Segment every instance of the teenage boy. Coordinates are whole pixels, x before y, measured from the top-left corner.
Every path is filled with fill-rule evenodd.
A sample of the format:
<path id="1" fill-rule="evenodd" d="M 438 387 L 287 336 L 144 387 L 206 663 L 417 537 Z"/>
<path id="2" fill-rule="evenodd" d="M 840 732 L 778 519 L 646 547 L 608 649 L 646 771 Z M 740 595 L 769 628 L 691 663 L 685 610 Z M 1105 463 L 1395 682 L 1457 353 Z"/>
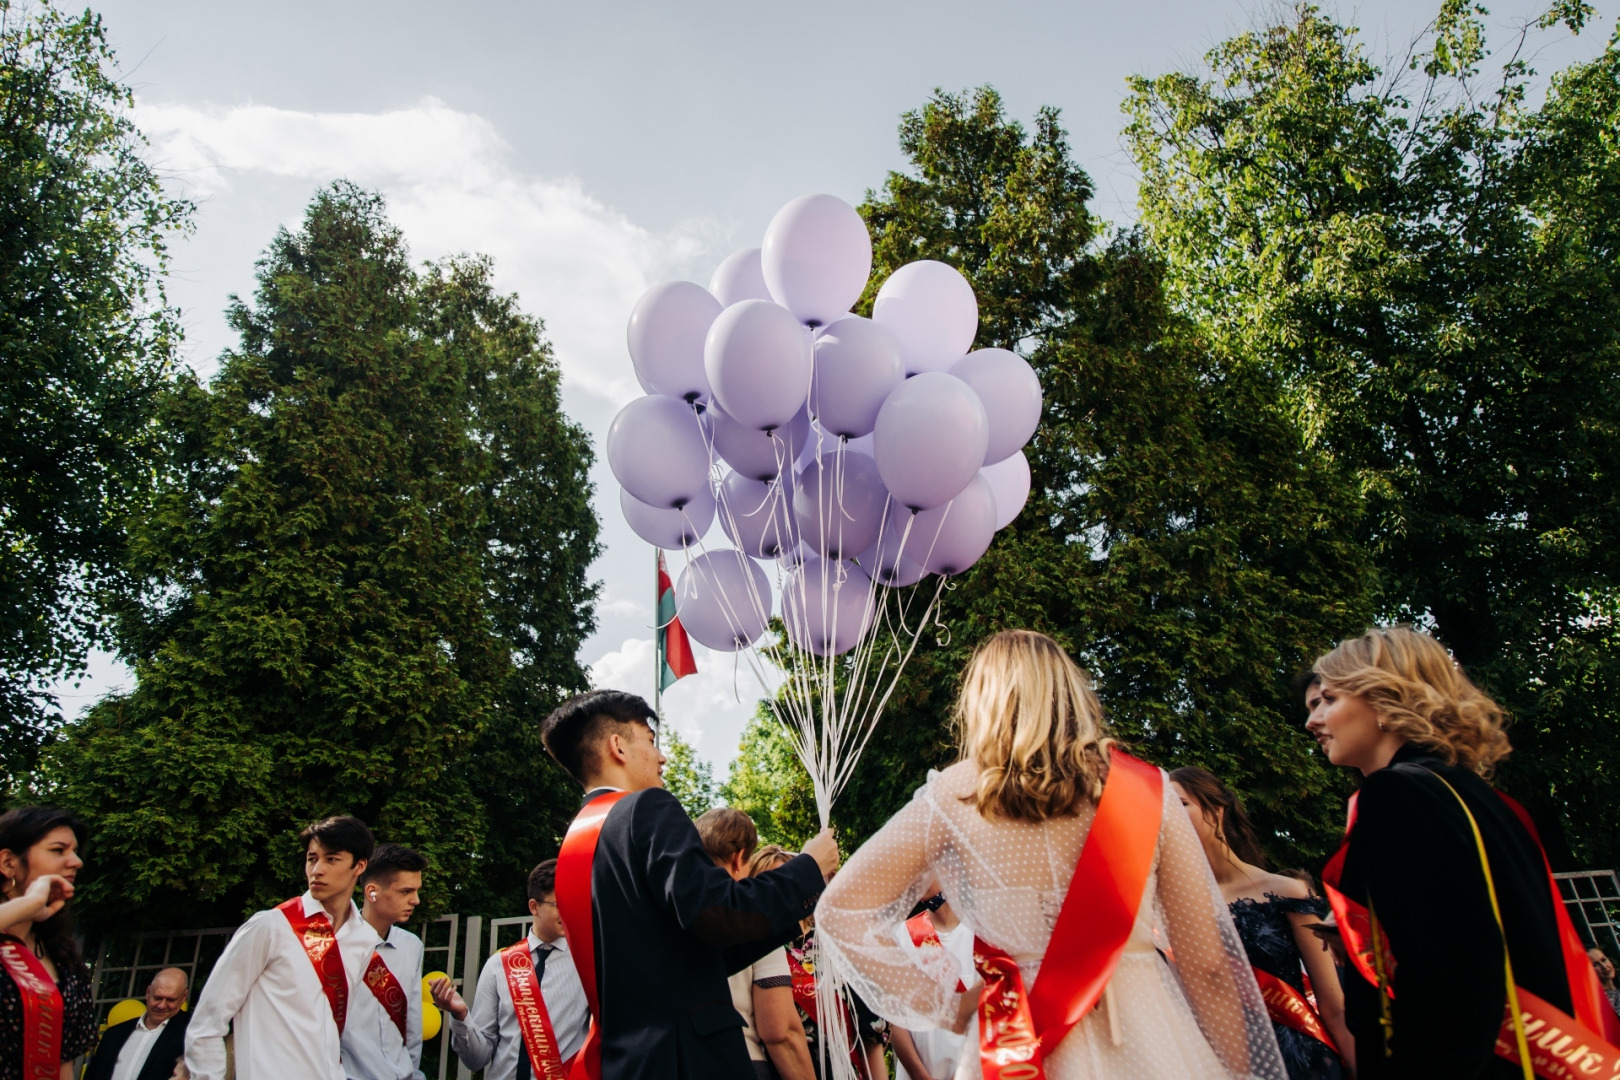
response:
<path id="1" fill-rule="evenodd" d="M 527 893 L 532 922 L 527 939 L 489 957 L 482 967 L 471 1010 L 447 978 L 436 979 L 429 987 L 436 1004 L 449 1016 L 449 1045 L 467 1070 L 484 1069 L 485 1080 L 524 1080 L 556 1074 L 557 1068 L 571 1061 L 585 1040 L 589 1019 L 585 997 L 557 911 L 555 888 L 556 859 L 540 862 L 528 876 Z M 521 1018 L 515 1001 L 524 1006 Z"/>
<path id="2" fill-rule="evenodd" d="M 187 1032 L 184 1060 L 192 1080 L 224 1080 L 227 1066 L 225 1035 L 234 1028 L 234 1059 L 236 1080 L 345 1080 L 339 1043 L 352 986 L 358 984 L 377 939 L 352 902 L 355 888 L 373 852 L 374 840 L 367 826 L 356 817 L 327 817 L 302 831 L 308 891 L 271 909 L 257 913 L 233 935 L 208 979 Z"/>
<path id="3" fill-rule="evenodd" d="M 663 788 L 655 715 L 643 699 L 621 691 L 597 690 L 568 699 L 543 721 L 541 737 L 548 751 L 586 790 L 586 804 L 566 837 L 559 857 L 558 900 L 598 1027 L 584 1051 L 586 1072 L 612 1080 L 753 1080 L 742 1031 L 743 1019 L 732 1005 L 727 977 L 793 938 L 839 862 L 831 830 L 824 830 L 791 862 L 755 877 L 735 880 L 706 855 L 699 834 L 679 802 Z"/>
<path id="4" fill-rule="evenodd" d="M 418 907 L 426 856 L 397 844 L 379 844 L 359 881 L 363 899 L 360 916 L 377 937 L 360 982 L 353 990 L 341 1042 L 344 1071 L 351 1080 L 424 1080 L 419 1068 L 422 1037 L 421 990 L 423 954 L 422 939 L 404 929 Z"/>

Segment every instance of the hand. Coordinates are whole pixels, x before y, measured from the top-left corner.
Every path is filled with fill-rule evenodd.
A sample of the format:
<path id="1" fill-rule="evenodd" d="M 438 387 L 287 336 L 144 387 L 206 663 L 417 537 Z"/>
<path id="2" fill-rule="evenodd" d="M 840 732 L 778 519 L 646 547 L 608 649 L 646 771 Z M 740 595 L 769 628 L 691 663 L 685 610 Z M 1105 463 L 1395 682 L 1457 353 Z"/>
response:
<path id="1" fill-rule="evenodd" d="M 950 1029 L 957 1035 L 965 1034 L 977 1011 L 984 984 L 982 979 L 977 981 L 965 991 L 957 994 L 957 1015 Z"/>
<path id="2" fill-rule="evenodd" d="M 40 922 L 48 919 L 57 913 L 74 893 L 74 885 L 59 875 L 42 875 L 29 884 L 23 896 L 41 904 L 40 908 L 32 917 L 33 921 Z"/>
<path id="3" fill-rule="evenodd" d="M 455 989 L 451 980 L 444 976 L 430 981 L 429 988 L 432 999 L 437 1007 L 452 1014 L 458 1020 L 465 1020 L 468 1013 L 468 1008 L 463 999 Z"/>
<path id="4" fill-rule="evenodd" d="M 830 879 L 839 867 L 840 857 L 832 829 L 828 827 L 822 829 L 818 834 L 803 846 L 802 852 L 813 857 L 825 879 Z"/>

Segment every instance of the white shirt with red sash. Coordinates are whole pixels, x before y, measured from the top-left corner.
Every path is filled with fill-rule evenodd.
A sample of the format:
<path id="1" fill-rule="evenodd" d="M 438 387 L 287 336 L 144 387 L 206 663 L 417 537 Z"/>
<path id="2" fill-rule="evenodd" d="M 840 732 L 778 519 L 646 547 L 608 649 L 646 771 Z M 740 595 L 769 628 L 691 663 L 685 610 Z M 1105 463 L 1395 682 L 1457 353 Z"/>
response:
<path id="1" fill-rule="evenodd" d="M 349 1080 L 424 1080 L 419 1067 L 422 1047 L 422 1011 L 423 943 L 419 937 L 399 926 L 393 926 L 385 940 L 372 931 L 375 954 L 404 990 L 406 1010 L 406 1034 L 402 1037 L 395 1021 L 363 977 L 351 986 L 346 1022 L 342 1037 L 343 1068 Z"/>
<path id="2" fill-rule="evenodd" d="M 484 962 L 467 1019 L 459 1021 L 446 1012 L 451 1048 L 465 1067 L 474 1071 L 483 1067 L 485 1080 L 511 1080 L 518 1075 L 519 1055 L 525 1052 L 501 957 L 498 951 Z M 562 1060 L 567 1061 L 580 1050 L 588 1030 L 589 1014 L 584 992 L 564 937 L 547 945 L 531 932 L 526 942 L 538 969 L 538 951 L 549 948 L 553 950 L 546 960 L 540 989 Z"/>
<path id="3" fill-rule="evenodd" d="M 309 956 L 283 912 L 274 908 L 256 913 L 234 934 L 209 976 L 187 1031 L 184 1059 L 193 1080 L 224 1080 L 227 1061 L 224 1038 L 234 1025 L 234 1058 L 236 1080 L 346 1080 L 341 1061 L 340 1034 L 329 1002 Z M 351 901 L 349 915 L 335 935 L 350 986 L 349 1009 L 352 1017 L 357 990 L 366 991 L 360 978 L 378 939 Z M 321 904 L 307 891 L 301 899 L 306 918 L 321 910 Z"/>

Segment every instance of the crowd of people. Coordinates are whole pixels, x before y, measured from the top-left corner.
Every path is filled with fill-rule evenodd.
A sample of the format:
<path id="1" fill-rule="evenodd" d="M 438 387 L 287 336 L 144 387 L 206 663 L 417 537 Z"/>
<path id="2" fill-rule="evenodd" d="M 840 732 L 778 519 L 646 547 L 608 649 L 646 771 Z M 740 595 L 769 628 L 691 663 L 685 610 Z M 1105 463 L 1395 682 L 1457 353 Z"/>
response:
<path id="1" fill-rule="evenodd" d="M 639 696 L 603 689 L 569 699 L 541 724 L 544 746 L 586 794 L 559 852 L 528 875 L 529 934 L 486 960 L 469 1003 L 448 977 L 430 984 L 449 1052 L 486 1079 L 663 1080 L 814 1080 L 827 1074 L 924 1080 L 1477 1078 L 1620 1074 L 1620 995 L 1609 956 L 1572 927 L 1528 816 L 1487 781 L 1509 746 L 1501 711 L 1428 635 L 1394 626 L 1345 641 L 1316 662 L 1306 685 L 1307 727 L 1331 763 L 1360 773 L 1343 843 L 1320 873 L 1271 870 L 1239 798 L 1213 771 L 1189 766 L 1166 773 L 1137 759 L 1112 737 L 1088 678 L 1052 638 L 1026 631 L 1004 631 L 981 644 L 964 672 L 956 709 L 962 752 L 843 865 L 830 829 L 793 852 L 765 844 L 744 812 L 719 807 L 693 821 L 662 786 L 656 715 Z M 404 845 L 380 844 L 356 817 L 329 817 L 303 830 L 307 892 L 254 916 L 233 935 L 189 1013 L 186 972 L 165 968 L 146 987 L 144 1014 L 98 1032 L 89 976 L 67 917 L 85 829 L 64 811 L 24 806 L 0 817 L 0 1080 L 68 1080 L 86 1053 L 92 1080 L 421 1078 L 423 942 L 407 931 L 429 862 Z"/>

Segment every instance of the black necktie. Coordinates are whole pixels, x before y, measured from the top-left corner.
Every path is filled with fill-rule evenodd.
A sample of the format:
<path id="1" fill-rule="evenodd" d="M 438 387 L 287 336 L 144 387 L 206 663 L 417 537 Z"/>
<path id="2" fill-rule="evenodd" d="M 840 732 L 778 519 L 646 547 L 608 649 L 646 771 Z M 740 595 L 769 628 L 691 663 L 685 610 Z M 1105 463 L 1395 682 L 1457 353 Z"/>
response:
<path id="1" fill-rule="evenodd" d="M 519 1051 L 516 1075 L 517 1080 L 531 1080 L 532 1074 L 528 1052 L 520 1027 L 519 1036 Z M 552 951 L 552 947 L 542 944 L 536 950 L 534 966 L 537 987 L 543 985 L 543 975 L 547 959 Z"/>

